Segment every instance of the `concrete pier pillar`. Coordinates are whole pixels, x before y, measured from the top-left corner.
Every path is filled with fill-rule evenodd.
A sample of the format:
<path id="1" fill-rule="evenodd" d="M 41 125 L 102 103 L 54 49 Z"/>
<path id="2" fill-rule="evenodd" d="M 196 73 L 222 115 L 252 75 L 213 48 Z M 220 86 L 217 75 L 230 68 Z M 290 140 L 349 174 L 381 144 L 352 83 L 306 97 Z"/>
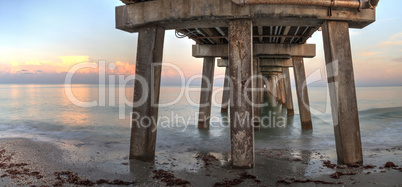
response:
<path id="1" fill-rule="evenodd" d="M 312 129 L 312 125 L 310 107 L 306 79 L 303 58 L 299 57 L 293 57 L 293 65 L 295 80 L 297 94 L 299 110 L 300 118 L 301 120 L 302 130 L 310 130 Z"/>
<path id="2" fill-rule="evenodd" d="M 327 21 L 323 25 L 323 38 L 329 89 L 331 102 L 336 144 L 338 163 L 343 164 L 362 164 L 363 162 L 362 150 L 358 112 L 355 85 L 353 67 L 349 33 L 349 27 L 348 22 Z"/>
<path id="3" fill-rule="evenodd" d="M 229 101 L 229 96 L 230 92 L 229 81 L 230 77 L 229 76 L 229 68 L 227 67 L 226 66 L 225 75 L 224 85 L 222 99 L 221 109 L 221 113 L 228 113 Z"/>
<path id="4" fill-rule="evenodd" d="M 276 93 L 275 95 L 276 91 L 275 80 L 274 82 L 275 78 L 274 76 L 270 76 L 270 85 L 269 83 L 270 89 L 270 94 L 276 98 Z"/>
<path id="5" fill-rule="evenodd" d="M 258 107 L 259 103 L 259 99 L 258 80 L 258 66 L 259 68 L 258 62 L 258 58 L 253 58 L 253 96 L 253 116 L 255 120 L 254 121 L 254 129 L 259 130 L 260 128 L 259 123 L 259 119 L 258 121 L 260 114 L 260 107 Z"/>
<path id="6" fill-rule="evenodd" d="M 276 93 L 277 101 L 281 103 L 282 103 L 282 95 L 280 87 L 279 79 L 279 75 L 277 76 L 275 76 Z"/>
<path id="7" fill-rule="evenodd" d="M 268 81 L 267 82 L 265 85 L 267 90 L 267 93 L 271 94 L 271 92 L 272 84 L 271 79 L 272 81 L 271 76 L 268 76 L 266 77 Z"/>
<path id="8" fill-rule="evenodd" d="M 278 78 L 279 76 L 279 86 L 281 94 L 281 102 L 283 106 L 286 106 L 286 95 L 284 83 L 284 78 L 282 73 L 279 73 Z"/>
<path id="9" fill-rule="evenodd" d="M 274 93 L 276 93 L 276 89 L 274 81 L 275 83 L 275 77 L 274 76 L 270 76 L 270 80 L 269 84 L 270 88 L 270 94 L 276 98 L 276 94 Z"/>
<path id="10" fill-rule="evenodd" d="M 279 97 L 278 96 L 278 89 L 277 85 L 276 76 L 272 76 L 272 94 L 275 98 L 277 101 Z"/>
<path id="11" fill-rule="evenodd" d="M 250 168 L 254 167 L 254 130 L 252 122 L 253 110 L 251 102 L 253 97 L 250 89 L 253 84 L 244 84 L 253 76 L 253 71 L 252 64 L 253 60 L 252 35 L 252 20 L 239 19 L 229 21 L 229 62 L 230 76 L 232 80 L 233 89 L 231 88 L 234 94 L 231 94 L 230 103 L 230 119 L 231 141 L 231 153 L 232 163 L 234 168 Z"/>
<path id="12" fill-rule="evenodd" d="M 261 71 L 260 65 L 260 61 L 258 61 L 258 87 L 260 89 L 259 92 L 259 104 L 261 104 L 265 101 L 263 101 L 264 95 L 264 88 L 263 77 Z M 261 112 L 260 113 L 261 115 Z"/>
<path id="13" fill-rule="evenodd" d="M 290 115 L 294 115 L 294 111 L 293 102 L 291 86 L 290 78 L 289 73 L 289 68 L 283 68 L 284 81 L 285 85 L 286 99 L 287 114 Z"/>
<path id="14" fill-rule="evenodd" d="M 201 129 L 209 129 L 210 122 L 211 104 L 212 100 L 213 82 L 214 74 L 215 62 L 215 58 L 213 57 L 206 57 L 205 59 L 204 57 L 203 68 L 203 75 L 201 88 L 200 99 L 199 113 L 198 124 L 198 128 Z"/>
<path id="15" fill-rule="evenodd" d="M 135 77 L 134 94 L 133 102 L 134 102 L 132 120 L 130 147 L 130 153 L 129 158 L 145 161 L 153 161 L 155 157 L 156 134 L 158 113 L 158 107 L 159 99 L 162 62 L 163 53 L 163 49 L 165 30 L 161 27 L 153 26 L 151 27 L 143 28 L 139 29 L 137 52 L 136 67 Z"/>

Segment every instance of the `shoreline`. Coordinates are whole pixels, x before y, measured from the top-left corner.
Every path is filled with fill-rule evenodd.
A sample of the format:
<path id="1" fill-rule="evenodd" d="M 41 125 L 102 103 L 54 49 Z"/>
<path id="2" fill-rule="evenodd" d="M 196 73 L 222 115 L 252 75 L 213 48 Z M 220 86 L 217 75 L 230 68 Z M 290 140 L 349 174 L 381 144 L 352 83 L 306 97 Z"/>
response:
<path id="1" fill-rule="evenodd" d="M 117 159 L 109 157 L 114 151 L 107 153 L 99 152 L 94 154 L 99 156 L 90 155 L 84 151 L 79 151 L 83 146 L 74 146 L 76 150 L 72 149 L 63 149 L 58 143 L 41 141 L 22 138 L 0 138 L 0 151 L 4 150 L 2 159 L 11 156 L 10 161 L 3 161 L 4 164 L 23 164 L 23 166 L 14 166 L 10 169 L 19 169 L 29 171 L 24 174 L 10 175 L 9 168 L 0 168 L 0 185 L 5 186 L 21 185 L 26 186 L 57 186 L 57 174 L 64 173 L 61 178 L 65 179 L 63 186 L 77 186 L 77 184 L 68 184 L 69 177 L 74 177 L 80 182 L 90 182 L 85 184 L 95 184 L 99 182 L 104 182 L 101 186 L 116 186 L 111 185 L 113 181 L 130 186 L 164 186 L 166 181 L 187 181 L 193 186 L 233 185 L 237 184 L 249 186 L 280 185 L 296 184 L 303 186 L 314 184 L 350 185 L 354 184 L 363 186 L 372 185 L 380 185 L 395 186 L 402 185 L 400 179 L 402 162 L 401 157 L 402 147 L 388 148 L 372 148 L 364 150 L 365 167 L 349 167 L 335 165 L 336 158 L 333 154 L 333 150 L 321 150 L 271 149 L 267 147 L 256 147 L 256 164 L 254 169 L 242 170 L 230 169 L 230 155 L 225 152 L 199 152 L 195 149 L 177 152 L 172 148 L 157 151 L 156 163 L 145 163 L 137 161 L 129 161 L 127 157 Z M 384 168 L 386 162 L 392 162 L 399 167 Z M 84 159 L 78 158 L 88 156 Z M 129 184 L 133 181 L 135 185 Z"/>

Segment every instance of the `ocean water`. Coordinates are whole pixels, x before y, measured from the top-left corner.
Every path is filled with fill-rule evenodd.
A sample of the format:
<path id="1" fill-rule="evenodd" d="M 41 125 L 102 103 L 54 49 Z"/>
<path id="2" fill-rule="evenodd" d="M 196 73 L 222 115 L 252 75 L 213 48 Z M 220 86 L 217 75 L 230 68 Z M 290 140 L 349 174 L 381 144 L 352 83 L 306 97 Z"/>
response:
<path id="1" fill-rule="evenodd" d="M 97 101 L 99 106 L 84 107 L 75 105 L 67 95 L 64 85 L 0 85 L 0 138 L 20 137 L 57 143 L 67 149 L 78 149 L 89 155 L 109 148 L 113 152 L 108 154 L 103 159 L 112 159 L 116 158 L 127 159 L 129 149 L 130 131 L 130 113 L 133 108 L 123 103 L 132 101 L 133 93 L 133 87 L 126 87 L 118 89 L 99 89 L 98 85 L 72 85 L 72 92 L 76 100 L 83 102 Z M 220 113 L 220 105 L 222 90 L 221 86 L 214 88 L 213 103 L 211 115 L 214 119 L 209 131 L 196 129 L 198 114 L 199 88 L 162 87 L 160 97 L 161 105 L 159 109 L 160 125 L 157 130 L 157 154 L 171 151 L 180 152 L 214 152 L 219 153 L 230 152 L 230 134 L 228 126 L 227 115 Z M 290 117 L 286 116 L 286 111 L 275 101 L 271 95 L 265 95 L 264 100 L 266 106 L 262 108 L 262 116 L 273 115 L 272 121 L 282 119 L 284 126 L 279 127 L 272 125 L 255 132 L 255 148 L 269 148 L 276 149 L 287 148 L 310 149 L 321 149 L 334 148 L 335 144 L 328 92 L 326 87 L 309 87 L 310 104 L 312 109 L 313 131 L 305 134 L 301 131 L 297 105 L 296 94 L 293 87 L 293 101 L 295 109 L 295 115 Z M 358 104 L 363 148 L 390 148 L 402 146 L 402 87 L 357 87 Z M 84 157 L 78 158 L 85 162 Z"/>

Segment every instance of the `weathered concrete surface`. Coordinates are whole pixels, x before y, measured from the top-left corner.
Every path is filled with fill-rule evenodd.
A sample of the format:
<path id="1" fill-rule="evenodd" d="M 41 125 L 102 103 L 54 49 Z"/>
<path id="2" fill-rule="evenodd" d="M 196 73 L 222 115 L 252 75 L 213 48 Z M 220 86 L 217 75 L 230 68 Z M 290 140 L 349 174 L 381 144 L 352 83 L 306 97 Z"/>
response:
<path id="1" fill-rule="evenodd" d="M 286 106 L 286 95 L 284 81 L 284 77 L 282 72 L 280 73 L 279 74 L 279 86 L 281 94 L 281 102 L 283 106 Z"/>
<path id="2" fill-rule="evenodd" d="M 270 77 L 269 82 L 269 87 L 270 89 L 269 90 L 272 95 L 276 97 L 275 87 L 274 80 L 274 76 L 268 76 Z"/>
<path id="3" fill-rule="evenodd" d="M 258 104 L 263 104 L 264 92 L 264 81 L 263 76 L 261 70 L 260 64 L 260 60 L 259 58 L 258 65 L 258 84 L 257 84 L 259 89 L 259 93 L 258 95 L 259 97 Z M 261 115 L 261 110 L 260 113 Z"/>
<path id="4" fill-rule="evenodd" d="M 324 47 L 328 80 L 335 134 L 338 162 L 342 164 L 362 164 L 363 162 L 362 150 L 356 94 L 355 87 L 353 67 L 351 49 L 349 35 L 349 26 L 347 22 L 325 22 L 323 26 L 323 33 Z"/>
<path id="5" fill-rule="evenodd" d="M 316 53 L 316 48 L 315 44 L 253 44 L 253 56 L 263 56 L 267 57 L 272 55 L 273 56 L 282 56 L 288 58 L 293 57 L 291 56 L 310 58 L 315 57 Z M 228 46 L 225 44 L 221 44 L 217 45 L 192 45 L 192 56 L 198 58 L 211 57 L 215 57 L 228 58 Z"/>
<path id="6" fill-rule="evenodd" d="M 116 28 L 130 32 L 138 32 L 141 27 L 152 25 L 159 25 L 167 29 L 203 28 L 220 27 L 228 27 L 227 20 L 231 19 L 242 18 L 252 19 L 256 26 L 273 26 L 277 25 L 298 26 L 316 26 L 320 25 L 327 20 L 340 20 L 349 21 L 351 28 L 362 28 L 375 21 L 375 10 L 368 9 L 360 11 L 353 9 L 342 9 L 332 8 L 332 16 L 328 16 L 328 7 L 319 7 L 288 5 L 249 5 L 241 6 L 234 3 L 230 0 L 160 0 L 158 1 L 151 1 L 129 5 L 116 7 Z"/>
<path id="7" fill-rule="evenodd" d="M 137 114 L 140 119 L 148 119 L 146 120 L 133 120 L 132 122 L 130 148 L 130 159 L 136 159 L 144 161 L 153 161 L 155 157 L 156 131 L 157 124 L 156 123 L 158 116 L 158 108 L 160 88 L 160 84 L 163 52 L 163 48 L 165 31 L 163 28 L 154 26 L 154 27 L 143 28 L 139 30 L 137 53 L 136 70 L 135 75 L 133 117 Z M 142 124 L 138 122 L 143 122 L 148 124 Z"/>
<path id="8" fill-rule="evenodd" d="M 262 72 L 262 75 L 268 77 L 274 75 L 278 75 L 278 73 L 276 72 Z"/>
<path id="9" fill-rule="evenodd" d="M 290 78 L 289 73 L 289 68 L 283 68 L 283 72 L 285 88 L 286 96 L 286 100 L 287 114 L 292 116 L 293 114 L 294 116 L 294 111 L 293 102 L 291 86 Z"/>
<path id="10" fill-rule="evenodd" d="M 217 66 L 220 67 L 228 67 L 228 59 L 217 59 Z"/>
<path id="11" fill-rule="evenodd" d="M 252 39 L 252 20 L 241 20 L 231 20 L 229 24 L 229 62 L 230 75 L 233 87 L 233 94 L 231 94 L 230 114 L 231 146 L 232 163 L 234 168 L 250 168 L 254 167 L 254 130 L 252 122 L 253 112 L 253 108 L 251 102 L 253 97 L 252 92 L 249 91 L 253 83 L 245 84 L 251 77 L 253 74 L 252 64 L 253 60 L 252 50 L 253 52 Z"/>
<path id="12" fill-rule="evenodd" d="M 212 100 L 213 84 L 214 75 L 215 63 L 215 58 L 211 57 L 207 57 L 209 58 L 204 58 L 203 67 L 203 76 L 201 88 L 200 99 L 199 113 L 198 124 L 198 128 L 201 129 L 209 129 L 210 122 L 211 104 Z"/>
<path id="13" fill-rule="evenodd" d="M 230 80 L 229 71 L 229 67 L 226 67 L 225 69 L 225 73 L 224 88 L 222 97 L 221 108 L 221 113 L 228 113 L 228 109 L 230 101 L 229 102 L 230 88 L 229 82 Z"/>
<path id="14" fill-rule="evenodd" d="M 291 58 L 287 58 L 285 59 L 260 59 L 260 66 L 263 67 L 293 67 L 292 59 Z"/>
<path id="15" fill-rule="evenodd" d="M 282 102 L 282 98 L 281 97 L 282 95 L 280 87 L 279 78 L 280 75 L 279 72 L 277 77 L 276 75 L 274 81 L 276 93 L 275 95 L 277 98 L 278 102 Z"/>
<path id="16" fill-rule="evenodd" d="M 306 78 L 304 65 L 303 58 L 298 57 L 294 57 L 293 60 L 293 65 L 295 79 L 296 89 L 298 101 L 300 118 L 301 120 L 302 130 L 310 130 L 312 129 L 312 125 L 310 107 Z"/>
<path id="17" fill-rule="evenodd" d="M 283 72 L 281 71 L 283 70 L 282 67 L 261 67 L 261 70 L 263 73 L 268 72 L 277 72 L 278 74 Z"/>
<path id="18" fill-rule="evenodd" d="M 273 88 L 273 82 L 272 84 L 273 80 L 272 76 L 266 76 L 268 80 L 268 85 L 266 85 L 268 89 L 268 93 L 272 94 L 273 96 L 273 90 L 272 92 Z"/>

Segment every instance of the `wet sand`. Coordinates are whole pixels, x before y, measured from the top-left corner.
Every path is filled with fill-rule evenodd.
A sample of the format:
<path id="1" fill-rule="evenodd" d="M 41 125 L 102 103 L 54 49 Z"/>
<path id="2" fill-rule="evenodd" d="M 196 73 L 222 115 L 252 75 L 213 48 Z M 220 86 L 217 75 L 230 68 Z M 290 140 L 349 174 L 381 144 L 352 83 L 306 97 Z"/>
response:
<path id="1" fill-rule="evenodd" d="M 243 170 L 231 169 L 229 152 L 225 151 L 219 152 L 198 152 L 196 148 L 176 151 L 174 147 L 158 150 L 155 163 L 145 163 L 137 161 L 130 162 L 126 156 L 118 159 L 108 156 L 113 154 L 113 148 L 89 154 L 81 151 L 85 145 L 67 149 L 58 142 L 49 142 L 20 138 L 4 138 L 0 142 L 1 163 L 7 165 L 0 169 L 0 186 L 56 186 L 60 184 L 64 186 L 78 186 L 79 182 L 85 185 L 90 185 L 102 182 L 97 186 L 115 186 L 113 182 L 128 182 L 124 185 L 133 186 L 164 186 L 168 184 L 182 184 L 186 186 L 223 186 L 227 185 L 250 186 L 277 186 L 290 185 L 294 186 L 329 185 L 347 186 L 351 185 L 364 186 L 402 186 L 401 158 L 402 148 L 398 147 L 386 149 L 374 148 L 364 150 L 364 167 L 349 167 L 336 165 L 336 158 L 333 149 L 317 150 L 274 149 L 261 146 L 256 147 L 256 164 L 254 169 Z M 390 161 L 399 167 L 384 168 L 385 164 Z M 25 171 L 20 174 L 10 174 L 10 169 Z M 78 182 L 74 183 L 69 183 L 69 177 L 76 177 Z"/>

